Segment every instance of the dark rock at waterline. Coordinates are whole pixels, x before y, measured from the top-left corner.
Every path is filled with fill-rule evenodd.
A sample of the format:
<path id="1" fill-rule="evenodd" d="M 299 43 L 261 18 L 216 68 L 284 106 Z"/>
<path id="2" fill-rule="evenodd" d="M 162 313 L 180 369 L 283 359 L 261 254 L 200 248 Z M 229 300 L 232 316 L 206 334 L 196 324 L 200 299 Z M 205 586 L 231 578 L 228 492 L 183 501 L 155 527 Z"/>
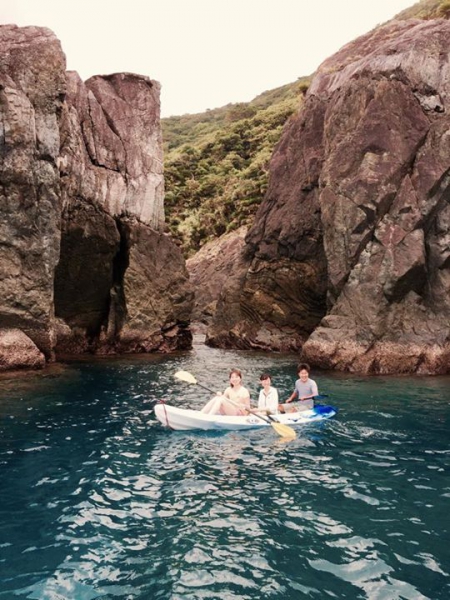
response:
<path id="1" fill-rule="evenodd" d="M 448 140 L 450 97 L 449 57 L 450 49 L 450 21 L 411 21 L 392 22 L 352 42 L 322 64 L 314 78 L 300 113 L 290 120 L 271 160 L 269 189 L 246 239 L 245 249 L 236 264 L 235 283 L 224 289 L 208 336 L 210 343 L 225 346 L 302 350 L 302 356 L 316 366 L 369 373 L 417 372 L 422 373 L 445 373 L 450 371 L 450 213 L 449 198 L 450 170 L 450 146 Z"/>
<path id="2" fill-rule="evenodd" d="M 159 84 L 145 77 L 125 73 L 92 78 L 84 84 L 75 72 L 65 72 L 65 58 L 58 40 L 48 28 L 1 26 L 0 31 L 1 197 L 0 210 L 0 351 L 15 368 L 21 364 L 42 366 L 42 354 L 50 361 L 56 353 L 166 351 L 190 346 L 192 336 L 187 328 L 193 297 L 183 257 L 178 249 L 164 233 L 162 144 L 159 115 Z M 11 329 L 19 343 L 12 345 Z M 2 361 L 0 368 L 8 368 L 8 361 Z"/>

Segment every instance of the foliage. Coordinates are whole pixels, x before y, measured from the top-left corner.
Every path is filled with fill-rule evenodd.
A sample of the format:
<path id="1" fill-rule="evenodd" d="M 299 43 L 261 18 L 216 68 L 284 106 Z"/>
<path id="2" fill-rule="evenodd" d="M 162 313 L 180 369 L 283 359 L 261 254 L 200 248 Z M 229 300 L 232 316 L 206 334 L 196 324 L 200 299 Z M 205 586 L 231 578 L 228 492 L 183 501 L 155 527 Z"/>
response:
<path id="1" fill-rule="evenodd" d="M 438 11 L 439 16 L 448 19 L 450 16 L 450 0 L 444 0 L 440 5 Z"/>
<path id="2" fill-rule="evenodd" d="M 209 240 L 231 230 L 250 223 L 265 193 L 268 182 L 268 164 L 272 153 L 287 120 L 299 107 L 310 83 L 310 77 L 304 77 L 295 82 L 263 93 L 250 102 L 231 104 L 202 113 L 172 117 L 162 120 L 165 156 L 165 184 L 166 188 L 165 207 L 170 231 L 181 246 L 186 256 L 190 256 Z M 394 20 L 446 18 L 450 18 L 450 0 L 421 0 L 397 15 Z"/>
<path id="3" fill-rule="evenodd" d="M 438 18 L 450 18 L 450 0 L 420 0 L 419 2 L 399 13 L 396 17 L 396 19 L 401 20 L 410 19 L 414 18 L 428 20 Z"/>
<path id="4" fill-rule="evenodd" d="M 309 78 L 301 78 L 296 82 L 265 92 L 248 103 L 232 104 L 200 114 L 166 118 L 161 121 L 165 143 L 165 210 L 171 233 L 180 244 L 186 256 L 193 254 L 207 241 L 250 222 L 266 191 L 269 159 L 287 120 L 299 107 L 309 83 Z"/>

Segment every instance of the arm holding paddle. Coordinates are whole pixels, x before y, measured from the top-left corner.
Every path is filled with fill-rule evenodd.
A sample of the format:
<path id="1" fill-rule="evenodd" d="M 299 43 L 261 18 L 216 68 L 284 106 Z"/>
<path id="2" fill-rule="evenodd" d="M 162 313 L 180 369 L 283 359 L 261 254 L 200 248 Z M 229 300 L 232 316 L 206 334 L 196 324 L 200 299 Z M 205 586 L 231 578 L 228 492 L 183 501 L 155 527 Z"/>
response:
<path id="1" fill-rule="evenodd" d="M 230 385 L 223 394 L 217 395 L 208 402 L 201 410 L 202 413 L 211 414 L 219 414 L 232 416 L 241 415 L 245 415 L 247 410 L 250 409 L 250 396 L 248 391 L 242 384 L 242 374 L 238 369 L 234 369 L 229 373 Z"/>
<path id="2" fill-rule="evenodd" d="M 281 412 L 294 412 L 300 410 L 306 410 L 314 407 L 314 398 L 319 396 L 318 387 L 315 381 L 309 378 L 310 368 L 308 364 L 304 363 L 300 363 L 297 368 L 298 375 L 299 377 L 295 383 L 295 389 L 284 405 L 280 405 Z M 299 403 L 296 407 L 290 406 L 286 406 L 294 400 L 297 395 Z"/>

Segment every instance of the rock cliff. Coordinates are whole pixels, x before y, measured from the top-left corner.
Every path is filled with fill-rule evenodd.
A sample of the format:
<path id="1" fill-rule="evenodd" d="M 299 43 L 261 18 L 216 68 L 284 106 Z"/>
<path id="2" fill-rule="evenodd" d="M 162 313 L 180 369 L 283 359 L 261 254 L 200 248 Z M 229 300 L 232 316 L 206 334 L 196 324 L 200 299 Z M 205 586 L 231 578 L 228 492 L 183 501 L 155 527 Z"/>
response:
<path id="1" fill-rule="evenodd" d="M 450 371 L 450 212 L 449 200 L 450 148 L 448 141 L 450 98 L 450 23 L 445 20 L 420 21 L 412 20 L 389 23 L 352 42 L 322 64 L 314 78 L 301 111 L 289 123 L 271 161 L 269 189 L 246 240 L 235 277 L 239 284 L 223 292 L 208 338 L 210 344 L 302 350 L 302 356 L 316 366 L 369 373 L 417 372 L 422 373 L 446 373 Z"/>
<path id="2" fill-rule="evenodd" d="M 238 260 L 242 251 L 247 228 L 243 226 L 237 230 L 223 235 L 218 239 L 205 244 L 195 255 L 187 260 L 186 264 L 195 292 L 195 302 L 192 314 L 192 320 L 198 324 L 209 325 L 217 310 L 217 300 L 222 290 L 234 277 L 236 260 Z"/>
<path id="3" fill-rule="evenodd" d="M 59 42 L 49 30 L 36 28 L 18 28 L 14 26 L 1 26 L 0 31 L 0 180 L 1 184 L 0 219 L 0 327 L 1 333 L 0 366 L 20 366 L 22 358 L 29 365 L 43 364 L 43 357 L 52 357 L 55 341 L 53 325 L 54 312 L 53 295 L 54 272 L 59 259 L 61 200 L 59 172 L 57 162 L 59 151 L 59 120 L 65 96 L 65 60 Z M 15 347 L 4 341 L 12 339 L 23 340 L 27 338 L 28 351 L 25 355 L 18 351 L 17 361 L 13 356 Z"/>
<path id="4" fill-rule="evenodd" d="M 189 346 L 191 337 L 187 328 L 193 297 L 183 257 L 176 246 L 164 232 L 162 143 L 159 116 L 159 84 L 145 77 L 129 74 L 95 77 L 83 83 L 75 72 L 65 72 L 65 57 L 58 40 L 48 28 L 1 26 L 0 31 L 0 146 L 1 150 L 0 175 L 2 201 L 0 207 L 0 367 L 41 366 L 57 353 L 99 352 L 103 353 L 166 350 Z"/>

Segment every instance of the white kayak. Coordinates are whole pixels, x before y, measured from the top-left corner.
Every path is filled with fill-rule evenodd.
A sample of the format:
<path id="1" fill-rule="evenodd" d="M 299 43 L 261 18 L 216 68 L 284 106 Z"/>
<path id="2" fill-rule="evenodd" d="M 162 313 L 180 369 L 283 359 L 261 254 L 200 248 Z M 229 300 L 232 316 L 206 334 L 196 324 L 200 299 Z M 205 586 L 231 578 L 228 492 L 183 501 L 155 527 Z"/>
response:
<path id="1" fill-rule="evenodd" d="M 253 414 L 249 414 L 245 416 L 232 416 L 205 414 L 197 410 L 178 408 L 162 402 L 155 405 L 154 410 L 157 419 L 165 426 L 175 430 L 245 430 L 270 426 L 270 423 Z M 290 426 L 300 425 L 331 418 L 337 413 L 337 409 L 331 406 L 318 405 L 313 408 L 299 412 L 278 414 L 272 417 L 278 422 Z"/>

